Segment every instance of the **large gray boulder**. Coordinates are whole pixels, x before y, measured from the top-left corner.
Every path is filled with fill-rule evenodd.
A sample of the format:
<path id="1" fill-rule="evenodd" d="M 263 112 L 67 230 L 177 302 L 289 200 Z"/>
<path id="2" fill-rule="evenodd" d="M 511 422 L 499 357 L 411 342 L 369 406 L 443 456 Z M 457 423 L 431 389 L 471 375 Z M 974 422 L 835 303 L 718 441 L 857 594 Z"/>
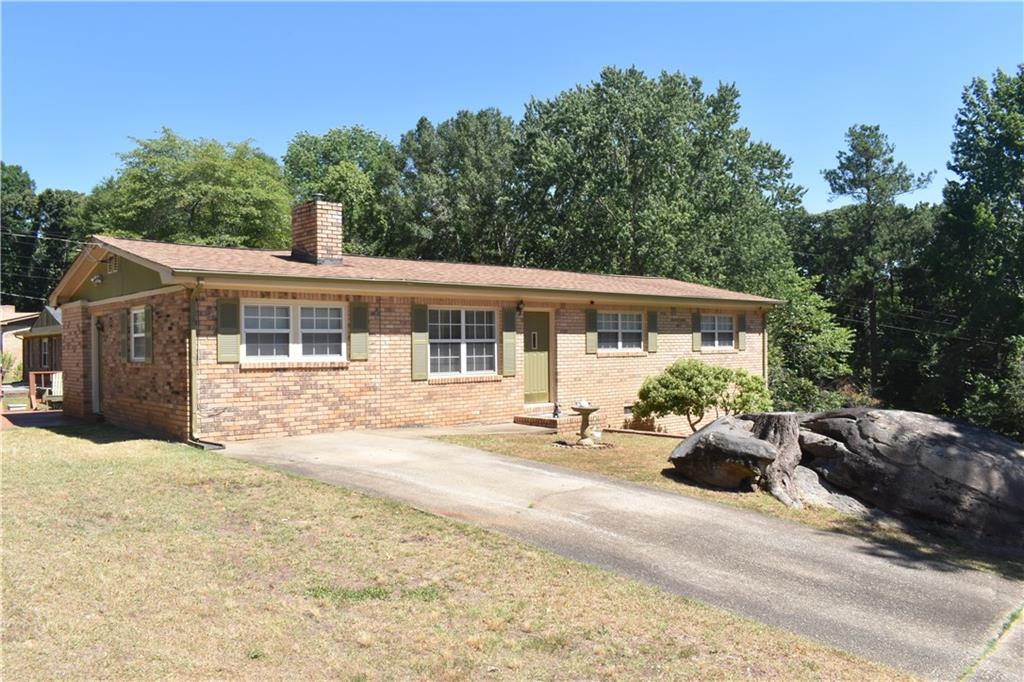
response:
<path id="1" fill-rule="evenodd" d="M 761 472 L 780 454 L 774 446 L 752 435 L 753 421 L 727 416 L 718 419 L 702 428 L 678 445 L 670 455 L 669 461 L 685 477 L 698 483 L 726 489 L 743 489 L 751 487 L 761 475 Z"/>
<path id="2" fill-rule="evenodd" d="M 998 540 L 1003 544 L 1024 545 L 1024 445 L 993 432 L 921 413 L 865 408 L 854 408 L 804 416 L 799 440 L 805 464 L 819 473 L 828 483 L 881 510 L 907 518 L 916 518 Z"/>
<path id="3" fill-rule="evenodd" d="M 764 489 L 788 506 L 801 507 L 800 493 L 793 477 L 793 471 L 802 459 L 799 444 L 799 416 L 795 413 L 763 413 L 744 418 L 729 416 L 721 417 L 698 431 L 675 448 L 668 459 L 684 477 L 699 483 L 727 489 Z"/>

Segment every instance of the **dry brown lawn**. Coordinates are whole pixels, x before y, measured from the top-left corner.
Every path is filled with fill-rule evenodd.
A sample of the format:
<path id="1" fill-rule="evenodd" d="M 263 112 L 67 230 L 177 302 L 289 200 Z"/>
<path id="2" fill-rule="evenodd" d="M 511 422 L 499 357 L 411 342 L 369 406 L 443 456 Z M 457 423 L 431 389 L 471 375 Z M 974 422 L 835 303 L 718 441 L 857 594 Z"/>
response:
<path id="1" fill-rule="evenodd" d="M 102 678 L 530 679 L 573 678 L 845 679 L 900 678 L 900 673 L 824 646 L 464 524 L 421 513 L 410 508 L 177 445 L 137 439 L 111 428 L 85 427 L 65 430 L 9 429 L 2 433 L 3 679 Z"/>
<path id="2" fill-rule="evenodd" d="M 1024 558 L 1018 553 L 999 553 L 981 548 L 964 546 L 918 528 L 900 527 L 891 522 L 880 523 L 824 508 L 790 509 L 766 492 L 742 492 L 718 490 L 695 485 L 678 476 L 667 458 L 679 440 L 665 437 L 605 432 L 603 440 L 614 448 L 587 450 L 554 447 L 556 436 L 545 434 L 452 435 L 441 437 L 447 442 L 635 482 L 671 492 L 688 495 L 759 512 L 801 523 L 820 529 L 853 535 L 876 543 L 897 552 L 911 552 L 964 567 L 993 571 L 1018 579 L 1024 579 Z"/>

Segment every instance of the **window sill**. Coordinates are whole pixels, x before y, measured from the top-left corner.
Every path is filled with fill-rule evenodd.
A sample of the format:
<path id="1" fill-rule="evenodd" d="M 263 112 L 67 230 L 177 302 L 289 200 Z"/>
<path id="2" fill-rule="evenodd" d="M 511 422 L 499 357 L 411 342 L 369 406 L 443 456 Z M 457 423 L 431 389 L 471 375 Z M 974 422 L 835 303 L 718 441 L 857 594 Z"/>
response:
<path id="1" fill-rule="evenodd" d="M 497 382 L 501 381 L 503 377 L 497 374 L 485 374 L 481 375 L 472 375 L 450 376 L 432 377 L 428 378 L 428 385 L 434 385 L 459 384 Z"/>
<path id="2" fill-rule="evenodd" d="M 727 348 L 702 348 L 700 352 L 702 354 L 736 354 L 740 352 L 740 351 L 734 348 L 731 349 Z"/>
<path id="3" fill-rule="evenodd" d="M 239 370 L 244 371 L 270 370 L 287 369 L 346 369 L 350 366 L 348 361 L 278 361 L 274 362 L 243 362 L 239 363 Z"/>
<path id="4" fill-rule="evenodd" d="M 636 350 L 600 350 L 596 353 L 599 358 L 606 357 L 639 357 L 646 356 L 648 352 L 638 349 Z"/>

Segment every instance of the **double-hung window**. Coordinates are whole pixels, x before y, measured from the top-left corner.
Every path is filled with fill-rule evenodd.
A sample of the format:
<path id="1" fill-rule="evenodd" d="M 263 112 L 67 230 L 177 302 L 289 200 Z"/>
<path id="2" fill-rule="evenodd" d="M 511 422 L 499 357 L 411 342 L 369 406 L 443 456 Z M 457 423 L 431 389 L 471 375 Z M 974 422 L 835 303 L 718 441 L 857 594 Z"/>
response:
<path id="1" fill-rule="evenodd" d="M 342 309 L 338 307 L 320 307 L 300 306 L 300 317 L 301 353 L 303 357 L 320 357 L 324 356 L 338 358 L 343 357 L 343 348 Z"/>
<path id="2" fill-rule="evenodd" d="M 730 315 L 702 315 L 700 319 L 701 323 L 701 348 L 733 349 L 734 345 L 734 317 Z"/>
<path id="3" fill-rule="evenodd" d="M 491 310 L 431 309 L 428 311 L 429 367 L 430 374 L 479 374 L 496 372 L 496 312 Z"/>
<path id="4" fill-rule="evenodd" d="M 341 305 L 307 305 L 300 302 L 291 303 L 275 302 L 271 303 L 243 303 L 242 308 L 243 357 L 251 361 L 336 361 L 345 359 L 344 311 Z"/>
<path id="5" fill-rule="evenodd" d="M 44 337 L 41 341 L 41 366 L 44 370 L 49 368 L 49 339 Z"/>
<path id="6" fill-rule="evenodd" d="M 290 355 L 291 315 L 291 305 L 244 305 L 243 324 L 244 334 L 245 356 L 249 358 L 286 358 Z"/>
<path id="7" fill-rule="evenodd" d="M 642 313 L 638 312 L 611 313 L 605 312 L 597 312 L 598 350 L 640 350 L 643 346 L 643 324 Z"/>
<path id="8" fill-rule="evenodd" d="M 133 362 L 144 362 L 146 354 L 146 311 L 145 307 L 131 308 L 130 315 L 130 360 Z"/>

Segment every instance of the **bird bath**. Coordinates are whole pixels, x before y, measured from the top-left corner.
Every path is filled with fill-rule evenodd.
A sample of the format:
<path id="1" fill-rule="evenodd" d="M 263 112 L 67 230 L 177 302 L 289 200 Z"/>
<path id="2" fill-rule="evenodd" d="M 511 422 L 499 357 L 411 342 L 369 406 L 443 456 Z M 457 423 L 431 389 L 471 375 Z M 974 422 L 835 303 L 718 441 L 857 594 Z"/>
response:
<path id="1" fill-rule="evenodd" d="M 570 408 L 581 416 L 581 421 L 579 435 L 576 445 L 584 447 L 595 447 L 595 443 L 593 437 L 593 432 L 590 425 L 590 416 L 601 408 L 591 405 L 587 400 L 581 400 Z"/>

